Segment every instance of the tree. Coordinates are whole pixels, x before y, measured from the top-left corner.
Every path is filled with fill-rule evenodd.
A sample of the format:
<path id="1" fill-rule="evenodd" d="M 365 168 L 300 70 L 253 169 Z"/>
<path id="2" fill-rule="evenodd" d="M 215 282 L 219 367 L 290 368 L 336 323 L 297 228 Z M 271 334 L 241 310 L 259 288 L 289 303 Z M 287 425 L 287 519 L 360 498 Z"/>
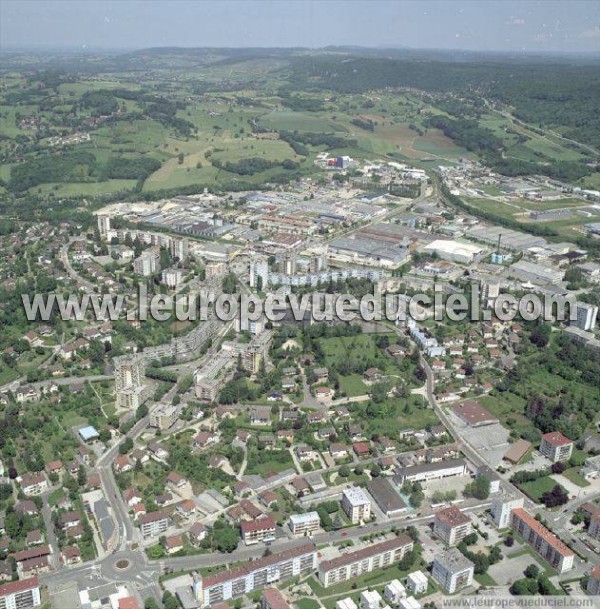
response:
<path id="1" fill-rule="evenodd" d="M 131 437 L 127 437 L 124 441 L 119 444 L 119 453 L 122 455 L 126 454 L 133 449 L 134 443 L 132 438 Z"/>
<path id="2" fill-rule="evenodd" d="M 511 594 L 518 596 L 531 596 L 537 594 L 538 590 L 538 581 L 534 579 L 523 578 L 515 581 L 510 588 Z"/>
<path id="3" fill-rule="evenodd" d="M 238 547 L 239 539 L 238 530 L 232 526 L 227 524 L 222 521 L 217 521 L 214 526 L 211 535 L 211 540 L 214 547 L 221 552 L 226 553 L 231 553 Z"/>
<path id="4" fill-rule="evenodd" d="M 340 467 L 339 472 L 338 472 L 340 477 L 346 478 L 350 476 L 350 468 L 346 465 L 344 465 Z"/>
<path id="5" fill-rule="evenodd" d="M 370 472 L 372 477 L 377 477 L 381 475 L 381 467 L 377 464 L 375 464 L 371 467 Z"/>
<path id="6" fill-rule="evenodd" d="M 144 600 L 144 609 L 160 609 L 160 607 L 158 603 L 153 597 L 149 597 Z"/>
<path id="7" fill-rule="evenodd" d="M 490 488 L 491 486 L 490 479 L 485 476 L 478 476 L 476 480 L 469 484 L 465 488 L 465 494 L 468 496 L 472 496 L 478 499 L 483 500 L 487 499 L 490 494 Z"/>
<path id="8" fill-rule="evenodd" d="M 571 523 L 574 525 L 578 525 L 582 523 L 584 520 L 582 513 L 578 511 L 573 514 L 573 515 L 571 519 Z"/>
<path id="9" fill-rule="evenodd" d="M 541 499 L 545 506 L 549 508 L 558 506 L 566 504 L 568 501 L 568 493 L 559 485 L 555 485 L 551 491 L 546 492 L 542 494 Z"/>
<path id="10" fill-rule="evenodd" d="M 539 575 L 540 571 L 538 566 L 534 564 L 530 564 L 525 570 L 524 573 L 525 577 L 535 579 L 537 579 Z"/>

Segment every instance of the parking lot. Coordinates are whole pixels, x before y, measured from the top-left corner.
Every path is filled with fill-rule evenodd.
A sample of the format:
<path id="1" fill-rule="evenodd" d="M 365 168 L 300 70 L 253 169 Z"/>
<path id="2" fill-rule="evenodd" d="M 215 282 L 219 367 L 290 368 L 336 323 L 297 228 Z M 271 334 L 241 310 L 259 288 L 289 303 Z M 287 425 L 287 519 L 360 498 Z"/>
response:
<path id="1" fill-rule="evenodd" d="M 536 564 L 542 572 L 544 569 L 531 554 L 524 554 L 513 558 L 506 558 L 499 563 L 490 566 L 489 571 L 490 576 L 498 583 L 496 584 L 503 586 L 510 585 L 516 580 L 524 577 L 524 571 L 530 564 Z"/>

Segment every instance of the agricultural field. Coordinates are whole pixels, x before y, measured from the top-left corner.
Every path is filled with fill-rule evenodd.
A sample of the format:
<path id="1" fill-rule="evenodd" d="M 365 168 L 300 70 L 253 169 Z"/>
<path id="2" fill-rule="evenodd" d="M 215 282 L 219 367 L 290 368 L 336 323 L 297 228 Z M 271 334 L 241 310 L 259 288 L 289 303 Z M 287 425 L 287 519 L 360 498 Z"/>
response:
<path id="1" fill-rule="evenodd" d="M 151 198 L 186 190 L 229 190 L 258 187 L 266 183 L 322 173 L 314 164 L 317 153 L 346 154 L 361 160 L 397 160 L 423 167 L 433 164 L 452 164 L 462 158 L 476 159 L 484 151 L 473 126 L 497 139 L 505 160 L 540 165 L 563 162 L 582 166 L 593 157 L 593 149 L 559 137 L 569 130 L 544 131 L 492 106 L 474 107 L 472 101 L 441 92 L 437 84 L 446 77 L 432 64 L 430 76 L 420 74 L 421 85 L 401 87 L 376 86 L 377 74 L 367 58 L 359 60 L 360 72 L 347 73 L 343 60 L 315 54 L 309 65 L 292 51 L 263 56 L 223 53 L 199 49 L 145 50 L 115 58 L 97 57 L 94 66 L 78 71 L 28 73 L 31 64 L 25 55 L 4 71 L 0 107 L 0 192 L 47 201 L 66 198 L 106 201 L 143 194 Z M 470 131 L 453 133 L 436 127 L 431 118 L 468 123 Z M 586 170 L 579 184 L 598 188 L 600 174 Z M 333 61 L 335 73 L 349 82 L 328 84 L 331 67 L 322 67 Z M 556 226 L 561 235 L 572 237 L 577 230 L 570 224 Z"/>

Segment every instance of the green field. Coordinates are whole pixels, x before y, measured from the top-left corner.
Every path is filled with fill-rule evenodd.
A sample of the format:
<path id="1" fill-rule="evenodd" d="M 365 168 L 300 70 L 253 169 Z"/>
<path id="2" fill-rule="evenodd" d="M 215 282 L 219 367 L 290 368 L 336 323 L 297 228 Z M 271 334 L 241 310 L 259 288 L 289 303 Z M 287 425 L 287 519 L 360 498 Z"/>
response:
<path id="1" fill-rule="evenodd" d="M 579 473 L 580 467 L 574 467 L 566 470 L 562 473 L 563 476 L 575 484 L 581 487 L 585 487 L 590 486 L 590 482 L 587 480 Z"/>
<path id="2" fill-rule="evenodd" d="M 538 503 L 541 502 L 541 498 L 544 493 L 549 492 L 557 485 L 556 481 L 549 477 L 543 477 L 533 481 L 524 483 L 518 485 L 521 490 L 525 493 L 533 500 Z"/>
<path id="3" fill-rule="evenodd" d="M 361 375 L 353 374 L 354 375 L 344 376 L 340 378 L 340 388 L 348 397 L 352 397 L 368 394 L 368 388 L 363 381 Z"/>
<path id="4" fill-rule="evenodd" d="M 569 120 L 563 126 L 550 111 L 557 79 L 550 79 L 553 91 L 530 91 L 530 66 L 510 65 L 510 76 L 503 72 L 508 66 L 499 65 L 489 104 L 483 106 L 470 94 L 465 95 L 463 77 L 473 85 L 471 69 L 452 85 L 440 84 L 450 72 L 462 72 L 462 65 L 442 66 L 437 58 L 419 65 L 417 82 L 407 86 L 394 86 L 399 75 L 408 85 L 415 77 L 412 64 L 405 73 L 403 59 L 385 59 L 399 64 L 384 79 L 376 63 L 383 58 L 293 50 L 265 55 L 231 55 L 229 50 L 175 49 L 157 52 L 150 50 L 135 52 L 135 70 L 129 62 L 133 56 L 110 57 L 111 68 L 102 67 L 106 57 L 96 56 L 83 69 L 54 74 L 50 77 L 29 71 L 40 62 L 36 55 L 21 54 L 5 72 L 0 97 L 0 151 L 3 185 L 11 194 L 25 192 L 46 201 L 58 197 L 117 198 L 124 189 L 132 196 L 141 187 L 146 196 L 191 187 L 220 189 L 242 181 L 251 187 L 290 175 L 323 176 L 313 162 L 318 153 L 348 154 L 360 160 L 386 159 L 407 160 L 420 167 L 425 162 L 453 164 L 460 158 L 477 159 L 478 141 L 474 145 L 451 131 L 434 129 L 432 117 L 467 120 L 501 141 L 502 157 L 547 165 L 559 162 L 585 163 L 599 156 L 592 150 L 564 140 L 544 128 L 593 143 L 594 124 L 584 131 L 580 122 Z M 86 168 L 88 181 L 75 183 L 70 173 L 53 176 L 30 165 L 30 161 L 77 151 L 92 152 L 96 161 Z M 279 168 L 239 175 L 214 168 L 209 154 L 216 160 L 230 161 L 260 158 L 279 161 L 288 158 L 300 161 L 299 171 Z M 108 160 L 113 157 L 152 158 L 164 165 L 152 174 L 111 171 L 104 176 Z M 304 134 L 332 134 L 339 138 L 336 143 L 305 144 L 301 149 L 302 159 L 277 137 L 277 131 Z M 497 108 L 515 103 L 515 110 L 528 110 L 520 96 L 526 88 L 531 97 L 528 103 L 544 111 L 531 117 L 531 124 L 523 124 Z M 90 134 L 91 142 L 50 149 L 50 138 L 84 131 Z M 559 92 L 590 119 L 587 96 L 580 92 L 587 88 Z M 10 175 L 17 163 L 38 177 L 24 189 L 19 175 L 11 182 Z M 599 172 L 580 179 L 578 183 L 594 189 L 600 186 Z M 574 67 L 568 78 L 589 85 L 589 75 Z M 575 235 L 571 224 L 557 227 L 565 237 Z M 347 60 L 365 64 L 356 72 L 348 72 Z M 547 76 L 555 68 L 540 64 L 537 69 Z M 521 92 L 508 91 L 518 77 Z M 487 67 L 479 76 L 487 80 Z M 461 95 L 455 93 L 459 82 Z"/>

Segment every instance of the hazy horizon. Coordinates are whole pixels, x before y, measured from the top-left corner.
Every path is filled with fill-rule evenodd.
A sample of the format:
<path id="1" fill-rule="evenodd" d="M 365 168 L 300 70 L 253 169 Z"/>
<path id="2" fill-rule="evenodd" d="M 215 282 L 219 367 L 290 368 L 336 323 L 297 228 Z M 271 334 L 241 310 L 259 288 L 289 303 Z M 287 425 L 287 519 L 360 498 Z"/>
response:
<path id="1" fill-rule="evenodd" d="M 103 0 L 82 2 L 78 0 L 1 0 L 0 5 L 0 46 L 3 50 L 124 51 L 160 47 L 202 48 L 301 48 L 318 49 L 334 46 L 351 46 L 375 49 L 439 50 L 508 53 L 578 54 L 600 52 L 600 2 L 581 0 L 565 3 L 548 0 L 475 2 L 467 0 L 395 1 L 375 0 L 370 2 L 297 0 L 278 2 L 270 0 L 246 1 L 224 0 L 220 2 L 183 0 L 143 2 L 139 0 L 120 2 Z"/>

